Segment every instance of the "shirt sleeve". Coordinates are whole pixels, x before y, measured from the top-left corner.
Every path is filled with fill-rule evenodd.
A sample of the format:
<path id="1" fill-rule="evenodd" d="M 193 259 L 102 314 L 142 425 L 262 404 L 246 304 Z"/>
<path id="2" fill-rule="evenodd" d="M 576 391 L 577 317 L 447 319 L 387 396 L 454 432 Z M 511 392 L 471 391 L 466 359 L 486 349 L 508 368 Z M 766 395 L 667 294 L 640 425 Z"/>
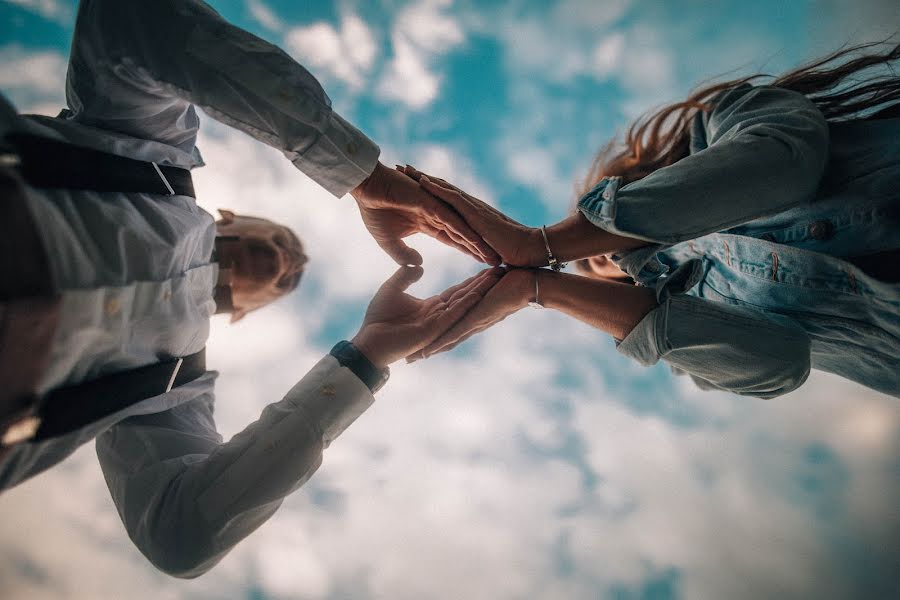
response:
<path id="1" fill-rule="evenodd" d="M 619 351 L 646 366 L 652 365 L 661 359 L 679 371 L 690 374 L 705 389 L 719 389 L 753 397 L 772 398 L 793 391 L 805 382 L 810 370 L 810 341 L 808 335 L 797 323 L 785 316 L 765 313 L 749 307 L 730 305 L 685 295 L 675 295 L 667 298 L 660 306 L 649 313 L 618 346 Z"/>
<path id="2" fill-rule="evenodd" d="M 201 0 L 82 0 L 74 35 L 67 81 L 68 116 L 90 125 L 176 146 L 192 152 L 199 122 L 193 105 L 201 107 L 208 115 L 282 151 L 294 165 L 337 197 L 354 188 L 373 171 L 380 153 L 377 145 L 331 109 L 330 100 L 315 77 L 279 48 L 225 21 Z"/>
<path id="3" fill-rule="evenodd" d="M 616 234 L 662 244 L 673 244 L 723 230 L 766 215 L 777 213 L 810 201 L 814 196 L 825 167 L 828 153 L 828 125 L 820 110 L 804 95 L 784 89 L 746 84 L 722 94 L 710 113 L 701 113 L 694 121 L 691 133 L 691 154 L 670 166 L 662 168 L 639 180 L 623 185 L 617 177 L 604 179 L 578 202 L 578 209 L 595 225 Z"/>
<path id="4" fill-rule="evenodd" d="M 267 406 L 258 420 L 223 444 L 214 424 L 212 391 L 165 412 L 126 419 L 97 438 L 97 452 L 107 485 L 131 540 L 156 567 L 174 577 L 193 578 L 209 570 L 240 541 L 271 517 L 285 497 L 305 483 L 321 464 L 323 450 L 375 400 L 365 385 L 351 372 L 330 355 L 324 358 L 278 402 Z"/>

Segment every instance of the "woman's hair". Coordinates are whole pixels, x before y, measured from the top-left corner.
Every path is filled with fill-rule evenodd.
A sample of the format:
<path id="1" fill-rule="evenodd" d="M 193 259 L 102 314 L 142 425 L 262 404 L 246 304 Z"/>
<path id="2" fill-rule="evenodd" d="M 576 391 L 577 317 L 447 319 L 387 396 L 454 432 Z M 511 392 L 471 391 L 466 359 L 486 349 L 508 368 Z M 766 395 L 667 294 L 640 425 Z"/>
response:
<path id="1" fill-rule="evenodd" d="M 818 107 L 828 121 L 873 118 L 887 110 L 897 110 L 898 104 L 885 105 L 900 100 L 900 77 L 893 70 L 893 62 L 900 59 L 900 43 L 882 52 L 865 52 L 886 43 L 874 42 L 845 48 L 774 78 L 768 85 L 803 93 Z M 687 99 L 667 106 L 639 117 L 626 130 L 623 138 L 615 137 L 600 150 L 593 160 L 587 175 L 577 187 L 578 196 L 584 195 L 605 177 L 621 176 L 623 185 L 640 179 L 687 156 L 689 152 L 691 122 L 698 113 L 712 111 L 712 100 L 721 92 L 768 76 L 758 74 L 733 80 L 705 85 L 690 93 Z M 873 67 L 886 67 L 886 74 L 855 77 Z M 588 266 L 579 260 L 577 266 L 583 270 Z"/>

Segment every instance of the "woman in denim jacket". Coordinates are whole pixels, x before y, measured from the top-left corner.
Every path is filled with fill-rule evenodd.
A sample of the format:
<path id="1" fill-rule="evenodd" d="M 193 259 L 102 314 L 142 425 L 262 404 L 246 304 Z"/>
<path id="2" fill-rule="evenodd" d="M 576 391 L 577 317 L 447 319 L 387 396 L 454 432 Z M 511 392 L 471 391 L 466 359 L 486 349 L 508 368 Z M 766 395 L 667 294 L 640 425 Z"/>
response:
<path id="1" fill-rule="evenodd" d="M 575 259 L 591 278 L 545 270 L 511 269 L 463 321 L 424 351 L 427 355 L 448 349 L 530 303 L 555 308 L 612 334 L 620 352 L 648 366 L 662 359 L 703 387 L 768 398 L 792 391 L 804 382 L 811 368 L 831 372 L 892 396 L 900 395 L 900 109 L 900 77 L 874 77 L 852 84 L 847 76 L 900 59 L 900 45 L 880 54 L 869 54 L 832 66 L 865 46 L 845 50 L 755 88 L 750 78 L 709 86 L 631 126 L 622 145 L 612 142 L 598 155 L 574 215 L 546 230 L 524 227 L 443 181 L 406 168 L 429 191 L 453 205 L 509 265 L 535 267 Z"/>

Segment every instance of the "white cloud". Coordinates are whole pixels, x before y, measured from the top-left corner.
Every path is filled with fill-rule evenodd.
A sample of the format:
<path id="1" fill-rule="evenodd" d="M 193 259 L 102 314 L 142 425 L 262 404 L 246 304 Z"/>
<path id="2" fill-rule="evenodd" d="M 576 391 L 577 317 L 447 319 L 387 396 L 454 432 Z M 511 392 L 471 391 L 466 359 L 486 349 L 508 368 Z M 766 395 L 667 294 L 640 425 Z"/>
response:
<path id="1" fill-rule="evenodd" d="M 595 47 L 593 53 L 593 71 L 596 76 L 601 79 L 606 77 L 616 72 L 621 63 L 626 46 L 624 33 L 617 32 L 604 37 Z"/>
<path id="2" fill-rule="evenodd" d="M 612 584 L 640 586 L 650 575 L 676 568 L 681 597 L 854 597 L 872 579 L 891 577 L 898 546 L 896 459 L 900 454 L 900 417 L 895 400 L 817 372 L 798 393 L 769 402 L 699 391 L 686 379 L 669 380 L 660 369 L 646 370 L 618 356 L 611 341 L 588 327 L 552 312 L 527 310 L 513 316 L 450 354 L 396 369 L 374 406 L 327 450 L 322 470 L 212 572 L 193 582 L 171 580 L 153 570 L 130 544 L 109 497 L 90 445 L 60 466 L 0 497 L 0 580 L 12 598 L 163 598 L 231 597 L 248 589 L 268 597 L 435 598 L 597 598 Z M 215 317 L 209 344 L 209 365 L 222 369 L 215 416 L 226 439 L 256 417 L 266 404 L 279 398 L 336 340 L 315 341 L 340 312 L 350 328 L 360 321 L 362 305 L 394 267 L 367 236 L 350 199 L 335 199 L 293 168 L 279 153 L 205 119 L 200 144 L 209 166 L 194 174 L 205 208 L 226 207 L 284 222 L 298 230 L 312 259 L 298 294 L 231 326 Z M 539 88 L 523 85 L 516 89 L 526 101 L 514 110 L 519 132 L 510 129 L 510 170 L 539 188 L 544 170 L 562 186 L 557 148 L 538 140 L 568 108 L 559 102 L 547 117 Z M 494 189 L 475 174 L 480 167 L 451 147 L 430 144 L 384 151 L 417 157 L 416 167 L 446 178 L 490 202 Z M 434 292 L 478 269 L 470 260 L 426 240 L 415 240 L 426 259 L 426 277 L 414 288 L 423 295 Z M 656 404 L 683 408 L 698 417 L 689 427 L 672 422 Z M 809 463 L 809 447 L 825 447 L 837 465 Z M 57 75 L 36 77 L 28 88 L 50 94 L 48 81 Z M 31 77 L 22 56 L 17 77 Z M 817 502 L 835 506 L 820 513 Z M 822 488 L 807 493 L 803 482 Z"/>
<path id="3" fill-rule="evenodd" d="M 345 83 L 353 90 L 360 90 L 364 85 L 378 53 L 378 46 L 374 35 L 369 26 L 353 13 L 345 12 L 341 19 L 340 28 L 336 29 L 328 23 L 320 22 L 307 26 L 294 28 L 287 31 L 284 37 L 284 44 L 297 61 L 313 70 L 322 69 L 330 75 Z"/>
<path id="4" fill-rule="evenodd" d="M 44 51 L 34 52 L 25 50 L 22 46 L 13 44 L 0 47 L 0 63 L 4 67 L 0 72 L 0 87 L 22 113 L 50 114 L 55 115 L 64 105 L 63 93 L 68 62 L 65 56 L 55 51 Z"/>
<path id="5" fill-rule="evenodd" d="M 275 33 L 280 33 L 284 31 L 286 26 L 284 21 L 266 4 L 261 0 L 247 0 L 246 5 L 248 10 L 253 18 L 264 27 Z"/>
<path id="6" fill-rule="evenodd" d="M 44 18 L 64 24 L 68 24 L 72 19 L 73 13 L 70 5 L 59 0 L 3 0 L 10 4 L 16 5 L 40 15 Z"/>
<path id="7" fill-rule="evenodd" d="M 435 70 L 434 64 L 441 56 L 464 42 L 465 35 L 458 21 L 445 12 L 451 0 L 420 0 L 409 5 L 401 11 L 394 23 L 391 36 L 393 55 L 377 88 L 380 97 L 400 102 L 415 110 L 428 106 L 438 95 L 442 78 Z"/>

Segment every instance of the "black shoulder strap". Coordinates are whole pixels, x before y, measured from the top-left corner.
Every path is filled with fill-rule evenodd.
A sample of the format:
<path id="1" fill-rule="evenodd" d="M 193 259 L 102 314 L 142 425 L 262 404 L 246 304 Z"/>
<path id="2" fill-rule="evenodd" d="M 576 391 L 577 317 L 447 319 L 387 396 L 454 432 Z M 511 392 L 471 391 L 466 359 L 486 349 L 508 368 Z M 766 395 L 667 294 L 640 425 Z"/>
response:
<path id="1" fill-rule="evenodd" d="M 13 147 L 20 160 L 18 168 L 23 178 L 32 186 L 38 188 L 59 188 L 88 190 L 102 192 L 132 192 L 195 197 L 190 170 L 132 159 L 30 134 L 10 133 L 4 138 Z"/>
<path id="2" fill-rule="evenodd" d="M 64 435 L 133 405 L 143 400 L 157 396 L 195 380 L 206 372 L 205 349 L 188 356 L 115 373 L 77 385 L 59 388 L 48 393 L 39 400 L 38 414 L 40 425 L 35 435 L 30 441 L 37 442 Z"/>

